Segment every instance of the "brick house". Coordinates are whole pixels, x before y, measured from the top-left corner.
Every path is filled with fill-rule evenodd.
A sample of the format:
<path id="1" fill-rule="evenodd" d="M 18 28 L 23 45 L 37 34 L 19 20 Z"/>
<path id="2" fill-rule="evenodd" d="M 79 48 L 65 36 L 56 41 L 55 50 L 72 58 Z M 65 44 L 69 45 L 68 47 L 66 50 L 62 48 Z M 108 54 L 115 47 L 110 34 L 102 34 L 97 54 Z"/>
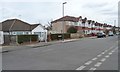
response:
<path id="1" fill-rule="evenodd" d="M 81 16 L 79 17 L 66 16 L 64 17 L 63 17 L 54 21 L 51 22 L 52 26 L 52 29 L 53 33 L 66 33 L 68 28 L 71 26 L 75 26 L 78 30 L 79 29 L 78 31 L 82 29 L 82 27 L 78 25 L 81 25 Z M 63 30 L 64 30 L 64 31 L 63 32 Z"/>
<path id="2" fill-rule="evenodd" d="M 92 20 L 87 20 L 86 16 L 83 20 L 82 17 L 82 16 L 77 17 L 69 16 L 65 16 L 63 17 L 58 19 L 51 22 L 52 26 L 52 29 L 53 33 L 64 33 L 62 32 L 67 33 L 67 31 L 70 26 L 74 26 L 78 31 L 79 32 L 83 32 L 84 34 L 88 34 L 100 32 L 104 32 L 106 29 L 109 30 L 113 27 L 110 25 L 99 23 Z"/>

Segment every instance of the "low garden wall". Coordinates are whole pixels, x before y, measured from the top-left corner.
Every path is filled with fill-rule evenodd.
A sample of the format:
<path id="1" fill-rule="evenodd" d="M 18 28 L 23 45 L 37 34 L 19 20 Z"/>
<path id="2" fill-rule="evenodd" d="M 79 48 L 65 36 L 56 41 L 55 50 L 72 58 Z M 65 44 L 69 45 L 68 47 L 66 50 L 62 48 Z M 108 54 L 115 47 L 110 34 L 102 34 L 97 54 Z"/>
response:
<path id="1" fill-rule="evenodd" d="M 80 38 L 84 37 L 84 35 L 79 33 L 73 33 L 71 35 L 70 33 L 70 37 L 73 39 L 76 38 Z"/>
<path id="2" fill-rule="evenodd" d="M 65 33 L 63 34 L 49 34 L 48 37 L 48 41 L 49 41 L 53 40 L 51 41 L 56 40 L 62 40 L 64 34 L 64 39 L 70 39 L 70 34 L 69 33 Z"/>

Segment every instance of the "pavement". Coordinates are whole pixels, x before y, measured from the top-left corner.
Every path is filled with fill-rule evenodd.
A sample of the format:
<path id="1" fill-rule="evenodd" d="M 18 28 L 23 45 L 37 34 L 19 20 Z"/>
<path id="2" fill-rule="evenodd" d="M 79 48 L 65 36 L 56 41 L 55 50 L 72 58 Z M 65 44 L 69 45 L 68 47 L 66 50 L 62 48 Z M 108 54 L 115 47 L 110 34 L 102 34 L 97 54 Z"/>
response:
<path id="1" fill-rule="evenodd" d="M 88 38 L 93 39 L 97 37 L 85 37 L 87 38 L 74 39 L 65 39 L 64 41 L 62 40 L 55 41 L 47 42 L 41 42 L 33 44 L 22 45 L 18 45 L 10 46 L 12 45 L 6 46 L 1 46 L 2 50 L 1 48 L 0 53 L 4 53 L 18 50 L 27 49 L 29 48 L 27 47 L 32 48 L 34 48 L 47 46 L 60 43 L 64 43 L 76 41 L 86 39 Z"/>
<path id="2" fill-rule="evenodd" d="M 118 68 L 118 54 L 117 56 L 118 51 L 117 46 L 118 46 L 117 41 L 118 40 L 116 36 L 112 37 L 100 38 L 91 39 L 89 38 L 81 40 L 69 42 L 63 43 L 59 43 L 47 46 L 31 48 L 28 46 L 27 45 L 27 49 L 23 49 L 14 51 L 8 52 L 2 54 L 2 58 L 3 62 L 2 66 L 3 70 L 112 70 L 117 70 Z"/>
<path id="3" fill-rule="evenodd" d="M 34 48 L 47 46 L 59 43 L 64 43 L 74 41 L 79 40 L 81 39 L 68 39 L 70 40 L 66 40 L 62 41 L 63 40 L 56 41 L 46 42 L 42 42 L 33 44 L 21 45 L 9 46 L 11 45 L 7 46 L 1 46 L 2 50 L 2 53 L 4 53 L 18 50 L 27 49 L 29 47 L 30 48 Z"/>

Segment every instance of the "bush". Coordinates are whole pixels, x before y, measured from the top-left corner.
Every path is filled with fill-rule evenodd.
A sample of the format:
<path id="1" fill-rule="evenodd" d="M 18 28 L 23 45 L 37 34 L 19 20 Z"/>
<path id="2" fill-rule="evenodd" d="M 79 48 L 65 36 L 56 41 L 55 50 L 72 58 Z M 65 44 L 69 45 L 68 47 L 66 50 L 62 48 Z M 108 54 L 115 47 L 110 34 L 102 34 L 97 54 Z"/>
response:
<path id="1" fill-rule="evenodd" d="M 77 33 L 77 29 L 75 27 L 71 26 L 72 27 L 68 28 L 67 33 Z"/>

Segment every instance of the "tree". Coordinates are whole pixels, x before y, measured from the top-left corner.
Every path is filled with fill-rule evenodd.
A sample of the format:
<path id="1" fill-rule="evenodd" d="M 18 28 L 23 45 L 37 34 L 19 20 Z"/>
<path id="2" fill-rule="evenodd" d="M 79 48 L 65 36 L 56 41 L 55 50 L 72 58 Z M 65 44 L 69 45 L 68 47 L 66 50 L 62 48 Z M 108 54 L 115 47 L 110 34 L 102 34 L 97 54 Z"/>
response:
<path id="1" fill-rule="evenodd" d="M 112 28 L 113 34 L 116 34 L 116 30 L 115 29 L 116 27 L 115 26 Z"/>
<path id="2" fill-rule="evenodd" d="M 51 29 L 52 31 L 52 25 L 49 21 L 48 24 L 46 28 L 46 30 L 50 31 Z"/>
<path id="3" fill-rule="evenodd" d="M 72 26 L 68 28 L 67 33 L 77 33 L 77 29 L 74 27 Z"/>

